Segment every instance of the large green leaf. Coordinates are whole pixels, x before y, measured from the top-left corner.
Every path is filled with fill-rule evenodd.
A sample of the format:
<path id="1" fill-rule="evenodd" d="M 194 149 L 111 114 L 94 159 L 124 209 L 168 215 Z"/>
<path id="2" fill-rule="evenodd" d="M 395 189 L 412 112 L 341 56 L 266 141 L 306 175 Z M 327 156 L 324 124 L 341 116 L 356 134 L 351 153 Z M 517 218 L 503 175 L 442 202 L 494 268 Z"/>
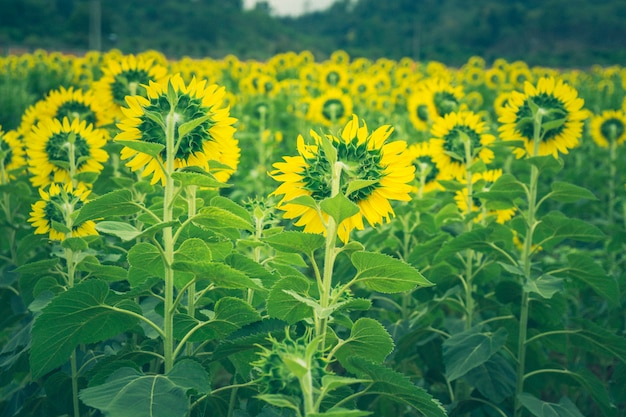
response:
<path id="1" fill-rule="evenodd" d="M 259 278 L 250 278 L 247 274 L 232 267 L 226 264 L 218 262 L 206 262 L 198 261 L 194 262 L 184 261 L 175 261 L 173 267 L 177 270 L 187 272 L 193 274 L 197 281 L 208 281 L 213 283 L 216 287 L 232 289 L 244 289 L 263 290 L 264 288 Z"/>
<path id="2" fill-rule="evenodd" d="M 337 407 L 339 408 L 332 408 L 324 412 L 316 413 L 310 413 L 306 415 L 309 417 L 360 417 L 367 416 L 372 414 L 371 412 L 352 409 L 346 409 Z"/>
<path id="3" fill-rule="evenodd" d="M 505 345 L 507 337 L 507 332 L 505 328 L 500 328 L 494 333 L 483 333 L 476 327 L 467 331 L 456 334 L 445 340 L 443 344 L 443 357 L 446 368 L 446 375 L 448 380 L 452 381 L 461 377 L 473 369 L 485 363 Z"/>
<path id="4" fill-rule="evenodd" d="M 364 358 L 373 363 L 382 363 L 393 349 L 394 345 L 390 335 L 380 323 L 376 320 L 369 318 L 361 317 L 353 325 L 349 337 L 345 340 L 340 342 L 341 346 L 336 353 L 337 358 L 344 364 L 348 363 L 347 358 L 354 356 L 359 356 Z"/>
<path id="5" fill-rule="evenodd" d="M 198 214 L 192 220 L 193 223 L 209 230 L 219 231 L 231 228 L 251 231 L 255 230 L 249 218 L 245 218 L 227 209 L 215 206 L 203 207 Z"/>
<path id="6" fill-rule="evenodd" d="M 233 297 L 223 297 L 215 304 L 214 318 L 203 322 L 193 317 L 183 314 L 177 314 L 175 317 L 175 335 L 178 339 L 182 339 L 186 335 L 193 330 L 192 334 L 188 340 L 192 342 L 206 341 L 220 338 L 224 338 L 236 330 L 243 326 L 260 320 L 261 318 L 258 312 L 248 303 L 240 299 Z"/>
<path id="7" fill-rule="evenodd" d="M 165 275 L 163 260 L 161 253 L 157 247 L 151 244 L 144 242 L 140 242 L 132 247 L 129 251 L 127 257 L 129 264 L 133 267 L 147 272 L 153 276 L 164 279 Z"/>
<path id="8" fill-rule="evenodd" d="M 586 222 L 578 219 L 569 218 L 560 212 L 551 212 L 542 218 L 536 229 L 533 244 L 538 244 L 548 249 L 565 239 L 570 239 L 579 241 L 590 242 L 601 240 L 606 238 L 605 234 L 597 227 Z"/>
<path id="9" fill-rule="evenodd" d="M 372 395 L 385 397 L 395 402 L 409 406 L 421 412 L 424 416 L 433 417 L 446 417 L 447 413 L 440 403 L 421 388 L 417 386 L 407 379 L 407 377 L 397 372 L 382 365 L 372 363 L 358 356 L 355 356 L 348 359 L 350 369 L 355 373 L 358 378 L 371 381 L 365 390 L 361 392 L 361 396 L 365 396 Z"/>
<path id="10" fill-rule="evenodd" d="M 131 190 L 124 189 L 120 189 L 108 193 L 86 203 L 81 209 L 75 221 L 76 224 L 80 224 L 86 221 L 113 216 L 131 215 L 140 211 L 140 206 L 133 201 Z"/>
<path id="11" fill-rule="evenodd" d="M 514 394 L 516 386 L 516 371 L 510 361 L 507 361 L 502 354 L 496 352 L 489 360 L 469 371 L 465 376 L 468 382 L 477 389 L 486 398 L 494 403 L 499 403 L 510 397 Z"/>
<path id="12" fill-rule="evenodd" d="M 333 218 L 338 225 L 344 220 L 358 213 L 360 209 L 356 204 L 351 201 L 342 193 L 338 193 L 336 196 L 324 199 L 320 204 L 321 210 Z"/>
<path id="13" fill-rule="evenodd" d="M 618 282 L 611 276 L 606 273 L 602 267 L 590 257 L 582 253 L 577 253 L 568 255 L 569 267 L 565 272 L 572 278 L 576 279 L 585 283 L 591 287 L 597 294 L 606 299 L 614 306 L 618 306 L 620 302 L 620 294 Z"/>
<path id="14" fill-rule="evenodd" d="M 172 173 L 172 178 L 177 181 L 180 181 L 182 187 L 190 186 L 194 186 L 214 188 L 219 188 L 228 187 L 231 186 L 216 180 L 214 176 L 204 171 L 197 167 L 193 167 L 196 169 L 191 169 L 192 167 L 186 167 L 184 171 L 179 171 Z"/>
<path id="15" fill-rule="evenodd" d="M 384 293 L 397 293 L 411 290 L 418 286 L 430 286 L 435 285 L 429 281 L 418 271 L 410 265 L 398 259 L 383 254 L 371 252 L 354 252 L 351 257 L 352 262 L 357 270 L 356 278 L 355 282 L 360 282 L 368 288 L 372 290 Z"/>
<path id="16" fill-rule="evenodd" d="M 313 311 L 312 307 L 302 302 L 284 291 L 290 290 L 304 297 L 309 297 L 310 284 L 307 279 L 295 276 L 290 276 L 282 279 L 275 284 L 271 289 L 267 298 L 267 310 L 270 317 L 286 321 L 287 323 L 292 324 L 313 315 Z"/>
<path id="17" fill-rule="evenodd" d="M 30 361 L 33 378 L 37 378 L 67 361 L 75 348 L 80 344 L 85 344 L 97 342 L 113 337 L 137 324 L 138 319 L 124 312 L 125 309 L 141 315 L 140 307 L 129 301 L 122 301 L 112 305 L 106 302 L 110 292 L 108 284 L 98 280 L 88 280 L 59 295 L 50 302 L 36 319 L 33 327 L 31 355 Z"/>
<path id="18" fill-rule="evenodd" d="M 531 293 L 535 293 L 546 299 L 551 299 L 555 293 L 563 292 L 563 279 L 555 277 L 548 274 L 545 274 L 535 279 L 531 279 L 526 281 L 523 286 L 524 291 Z"/>
<path id="19" fill-rule="evenodd" d="M 105 384 L 85 389 L 80 392 L 79 396 L 82 401 L 89 406 L 100 410 L 105 416 L 114 417 L 185 417 L 188 412 L 187 387 L 177 385 L 178 380 L 170 378 L 166 375 L 146 375 L 132 368 L 122 368 L 112 374 Z"/>
<path id="20" fill-rule="evenodd" d="M 300 253 L 311 254 L 317 249 L 323 246 L 325 242 L 325 238 L 321 235 L 294 231 L 286 231 L 261 239 L 275 249 L 283 252 L 292 253 Z"/>
<path id="21" fill-rule="evenodd" d="M 488 201 L 489 202 L 496 202 L 505 203 L 510 207 L 514 206 L 514 203 L 517 199 L 524 198 L 526 194 L 524 186 L 511 174 L 502 174 L 489 189 L 488 191 L 474 193 L 474 196 Z"/>
<path id="22" fill-rule="evenodd" d="M 539 399 L 528 393 L 520 393 L 518 397 L 521 404 L 536 417 L 584 417 L 575 405 L 566 397 L 562 397 L 558 404 L 546 402 Z"/>
<path id="23" fill-rule="evenodd" d="M 508 259 L 498 250 L 492 246 L 498 242 L 508 242 L 512 241 L 512 232 L 507 227 L 494 223 L 487 227 L 476 226 L 471 231 L 463 233 L 446 242 L 441 248 L 435 257 L 434 262 L 438 263 L 456 255 L 457 253 L 468 249 L 472 249 L 481 252 L 491 254 L 503 259 Z"/>
<path id="24" fill-rule="evenodd" d="M 552 192 L 548 195 L 553 199 L 560 202 L 576 202 L 584 199 L 593 200 L 597 200 L 597 197 L 592 192 L 585 188 L 566 182 L 554 181 L 551 185 Z"/>
<path id="25" fill-rule="evenodd" d="M 193 359 L 183 359 L 175 364 L 173 368 L 167 373 L 167 377 L 177 386 L 193 390 L 197 393 L 202 394 L 210 393 L 210 381 L 209 376 L 204 367 L 200 363 Z"/>

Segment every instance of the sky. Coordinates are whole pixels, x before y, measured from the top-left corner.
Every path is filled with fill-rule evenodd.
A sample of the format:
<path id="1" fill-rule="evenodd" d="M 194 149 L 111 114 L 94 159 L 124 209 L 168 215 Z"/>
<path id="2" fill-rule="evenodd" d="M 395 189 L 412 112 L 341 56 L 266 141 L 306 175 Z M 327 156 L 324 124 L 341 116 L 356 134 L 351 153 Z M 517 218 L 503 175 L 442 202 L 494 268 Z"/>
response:
<path id="1" fill-rule="evenodd" d="M 302 14 L 306 11 L 312 11 L 325 9 L 332 4 L 335 0 L 265 0 L 269 3 L 272 10 L 275 15 L 284 16 L 297 16 Z M 258 2 L 263 0 L 244 0 L 244 8 L 252 8 Z"/>

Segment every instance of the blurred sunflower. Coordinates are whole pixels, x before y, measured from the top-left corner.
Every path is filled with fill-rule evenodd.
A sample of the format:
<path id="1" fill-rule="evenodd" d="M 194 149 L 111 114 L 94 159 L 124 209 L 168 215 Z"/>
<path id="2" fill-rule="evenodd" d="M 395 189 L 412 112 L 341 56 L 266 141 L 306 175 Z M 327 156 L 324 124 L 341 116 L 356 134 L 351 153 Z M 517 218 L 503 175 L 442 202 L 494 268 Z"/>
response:
<path id="1" fill-rule="evenodd" d="M 436 119 L 449 113 L 458 111 L 462 109 L 461 101 L 463 97 L 463 90 L 461 86 L 455 86 L 441 78 L 429 78 L 419 82 L 415 91 L 408 101 L 408 107 L 409 117 L 415 128 L 422 131 L 429 129 L 431 125 Z"/>
<path id="2" fill-rule="evenodd" d="M 326 126 L 340 125 L 346 123 L 353 110 L 353 102 L 350 96 L 346 94 L 340 89 L 335 88 L 328 90 L 320 96 L 312 100 L 311 105 L 308 110 L 307 115 L 307 119 Z"/>
<path id="3" fill-rule="evenodd" d="M 213 173 L 219 181 L 226 181 L 236 169 L 239 162 L 240 151 L 237 140 L 233 137 L 236 129 L 232 126 L 237 120 L 229 115 L 229 108 L 222 106 L 226 90 L 216 85 L 206 85 L 206 80 L 200 81 L 193 79 L 187 86 L 180 75 L 176 74 L 160 82 L 150 82 L 146 90 L 148 97 L 132 96 L 127 98 L 128 108 L 121 108 L 126 117 L 118 125 L 121 131 L 114 140 L 136 141 L 166 145 L 166 128 L 173 128 L 174 136 L 174 168 L 197 166 Z M 156 159 L 150 155 L 124 146 L 121 152 L 121 159 L 129 160 L 126 165 L 133 171 L 142 170 L 142 176 L 152 176 L 151 183 L 161 182 L 164 186 L 166 180 L 164 166 L 168 150 L 164 149 Z M 180 137 L 179 132 L 180 126 L 190 122 L 198 123 L 190 130 Z M 219 168 L 211 170 L 211 161 Z M 172 122 L 175 126 L 168 126 L 168 122 Z"/>
<path id="4" fill-rule="evenodd" d="M 138 95 L 146 97 L 146 91 L 145 87 L 152 81 L 158 82 L 164 78 L 167 74 L 167 68 L 157 64 L 152 59 L 139 58 L 133 55 L 128 55 L 115 59 L 111 59 L 106 62 L 103 71 L 103 75 L 98 82 L 95 83 L 93 89 L 95 94 L 99 101 L 105 105 L 117 120 L 121 119 L 123 116 L 121 109 L 126 105 L 125 97 Z"/>
<path id="5" fill-rule="evenodd" d="M 429 142 L 420 142 L 409 146 L 407 151 L 412 158 L 412 162 L 416 169 L 415 174 L 418 184 L 414 191 L 420 196 L 424 193 L 430 192 L 436 190 L 443 190 L 443 188 L 438 181 L 440 180 L 447 179 L 434 162 L 432 158 L 432 154 L 431 147 Z"/>
<path id="6" fill-rule="evenodd" d="M 18 134 L 14 129 L 5 133 L 0 125 L 0 184 L 7 184 L 10 180 L 15 178 L 13 172 L 26 166 L 26 162 L 24 150 Z"/>
<path id="7" fill-rule="evenodd" d="M 66 117 L 70 120 L 77 119 L 91 124 L 95 127 L 101 127 L 109 125 L 113 122 L 113 116 L 99 99 L 95 96 L 91 90 L 85 91 L 71 87 L 68 88 L 60 87 L 60 89 L 51 91 L 45 99 L 40 111 L 41 111 L 39 118 L 48 117 L 61 120 Z"/>
<path id="8" fill-rule="evenodd" d="M 626 113 L 622 110 L 606 110 L 600 114 L 592 117 L 590 125 L 590 134 L 594 142 L 601 147 L 608 148 L 611 144 L 620 145 L 626 142 Z"/>
<path id="9" fill-rule="evenodd" d="M 474 222 L 482 222 L 489 218 L 495 218 L 496 223 L 503 224 L 510 220 L 516 214 L 516 209 L 512 208 L 488 210 L 479 198 L 472 196 L 471 206 L 470 204 L 467 187 L 455 192 L 454 200 L 459 210 L 463 213 L 468 214 L 468 207 L 472 207 L 472 212 L 475 213 Z M 491 186 L 502 174 L 502 169 L 483 171 L 472 175 L 473 193 L 482 192 L 487 192 Z"/>
<path id="10" fill-rule="evenodd" d="M 520 158 L 527 154 L 531 156 L 551 155 L 558 159 L 558 152 L 567 154 L 568 150 L 578 145 L 581 134 L 586 113 L 582 108 L 584 103 L 583 99 L 577 97 L 577 91 L 560 80 L 551 77 L 540 79 L 535 87 L 530 82 L 525 83 L 524 93 L 514 91 L 508 100 L 508 104 L 498 121 L 502 124 L 499 129 L 501 139 L 523 141 L 523 147 L 514 148 L 515 155 Z M 535 144 L 534 137 L 534 118 L 539 115 L 541 119 L 541 128 L 539 134 L 539 143 Z"/>
<path id="11" fill-rule="evenodd" d="M 34 234 L 44 234 L 49 233 L 50 240 L 57 240 L 62 241 L 69 237 L 79 237 L 98 234 L 93 221 L 88 221 L 78 224 L 73 224 L 72 218 L 72 214 L 81 208 L 84 204 L 90 192 L 87 188 L 81 185 L 75 188 L 73 188 L 71 183 L 60 184 L 51 183 L 46 192 L 43 187 L 38 190 L 42 199 L 34 203 L 28 220 L 35 229 Z"/>
<path id="12" fill-rule="evenodd" d="M 437 119 L 433 125 L 431 131 L 432 137 L 430 142 L 432 157 L 440 170 L 452 177 L 459 179 L 465 175 L 466 167 L 481 159 L 486 165 L 494 159 L 494 153 L 489 147 L 495 140 L 495 136 L 487 133 L 488 129 L 485 123 L 477 113 L 464 111 L 462 112 L 453 112 Z"/>
<path id="13" fill-rule="evenodd" d="M 41 121 L 33 128 L 26 146 L 29 168 L 32 175 L 31 182 L 34 186 L 42 186 L 52 183 L 70 183 L 77 180 L 76 175 L 84 173 L 92 173 L 97 176 L 103 169 L 103 163 L 108 160 L 108 154 L 103 148 L 107 141 L 108 134 L 102 129 L 95 129 L 84 120 L 65 118 L 61 120 L 48 118 Z"/>
<path id="14" fill-rule="evenodd" d="M 345 194 L 350 183 L 355 180 L 372 181 L 371 184 L 350 193 L 347 197 L 361 209 L 358 213 L 339 224 L 338 235 L 343 242 L 347 242 L 352 229 L 362 230 L 364 226 L 363 217 L 372 226 L 386 222 L 395 214 L 389 200 L 409 201 L 412 188 L 410 184 L 414 179 L 415 168 L 412 163 L 411 155 L 406 150 L 406 142 L 402 141 L 386 142 L 393 130 L 389 125 L 382 126 L 370 133 L 366 124 L 353 115 L 342 131 L 340 136 L 326 135 L 337 150 L 337 161 L 342 164 L 340 191 Z M 304 138 L 300 135 L 297 141 L 298 156 L 284 157 L 284 162 L 278 162 L 273 165 L 275 169 L 271 174 L 272 178 L 282 183 L 271 195 L 283 196 L 277 207 L 285 212 L 283 217 L 289 219 L 300 218 L 295 222 L 295 226 L 304 226 L 304 231 L 312 233 L 325 233 L 326 215 L 311 207 L 289 202 L 298 197 L 310 195 L 317 203 L 331 196 L 331 185 L 332 169 L 321 145 L 322 138 L 312 130 L 311 133 L 314 143 L 310 145 L 304 144 Z"/>

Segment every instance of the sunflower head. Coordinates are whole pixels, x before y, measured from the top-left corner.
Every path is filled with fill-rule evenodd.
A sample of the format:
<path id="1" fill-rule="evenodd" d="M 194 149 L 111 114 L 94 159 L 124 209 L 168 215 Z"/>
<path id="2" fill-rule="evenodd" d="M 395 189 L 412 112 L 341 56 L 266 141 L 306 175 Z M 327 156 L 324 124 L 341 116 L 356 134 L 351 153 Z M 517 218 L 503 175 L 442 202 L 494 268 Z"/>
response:
<path id="1" fill-rule="evenodd" d="M 161 182 L 165 186 L 167 165 L 169 154 L 174 169 L 193 166 L 212 172 L 219 181 L 226 181 L 235 170 L 239 161 L 240 151 L 237 141 L 234 137 L 236 119 L 230 116 L 228 107 L 222 107 L 225 89 L 216 85 L 207 86 L 205 81 L 198 81 L 194 78 L 187 86 L 181 76 L 176 74 L 161 82 L 151 82 L 147 88 L 147 97 L 136 96 L 126 97 L 128 107 L 122 109 L 126 117 L 118 125 L 121 131 L 115 138 L 116 141 L 128 141 L 162 145 L 161 151 L 157 153 L 145 153 L 137 149 L 138 146 L 125 146 L 121 152 L 121 158 L 130 160 L 126 165 L 134 171 L 143 170 L 142 176 L 152 176 L 151 183 Z"/>
<path id="2" fill-rule="evenodd" d="M 79 224 L 73 223 L 73 218 L 72 214 L 81 208 L 89 195 L 90 191 L 83 185 L 73 188 L 71 183 L 60 184 L 52 183 L 45 189 L 40 187 L 39 192 L 41 199 L 32 205 L 31 217 L 27 220 L 36 228 L 34 234 L 44 234 L 48 233 L 51 240 L 57 240 L 61 241 L 69 237 L 79 237 L 98 234 L 93 221 L 86 221 Z"/>
<path id="3" fill-rule="evenodd" d="M 28 138 L 26 151 L 29 159 L 29 169 L 32 175 L 31 181 L 34 186 L 42 186 L 55 182 L 93 182 L 103 168 L 103 162 L 107 161 L 109 155 L 103 148 L 107 141 L 107 133 L 102 129 L 94 129 L 92 125 L 77 118 L 71 120 L 66 117 L 61 120 L 49 118 L 41 120 L 32 130 Z"/>
<path id="4" fill-rule="evenodd" d="M 554 77 L 542 77 L 535 86 L 526 81 L 523 93 L 513 92 L 509 98 L 508 103 L 501 116 L 498 120 L 501 124 L 499 130 L 502 140 L 510 140 L 521 141 L 522 145 L 514 150 L 517 157 L 551 155 L 557 159 L 559 153 L 567 154 L 568 150 L 578 145 L 581 134 L 586 113 L 582 108 L 584 103 L 582 99 L 577 97 L 577 90 L 560 80 L 557 81 Z"/>
<path id="5" fill-rule="evenodd" d="M 299 218 L 295 225 L 304 227 L 305 232 L 318 233 L 325 233 L 328 215 L 314 205 L 291 201 L 299 197 L 305 197 L 308 201 L 312 200 L 318 205 L 327 199 L 341 193 L 358 208 L 357 212 L 340 223 L 338 229 L 338 235 L 342 241 L 347 242 L 351 231 L 355 229 L 360 230 L 364 228 L 363 217 L 373 226 L 388 221 L 394 213 L 389 200 L 410 201 L 411 183 L 414 178 L 415 168 L 404 141 L 386 142 L 393 130 L 388 126 L 382 126 L 370 133 L 366 124 L 353 115 L 339 136 L 329 134 L 321 136 L 311 130 L 312 143 L 306 145 L 302 136 L 298 137 L 298 146 L 299 155 L 294 157 L 285 157 L 284 161 L 274 164 L 275 170 L 270 174 L 274 179 L 282 183 L 272 194 L 283 196 L 277 207 L 285 212 L 283 217 L 288 219 Z"/>
<path id="6" fill-rule="evenodd" d="M 486 165 L 493 160 L 494 154 L 489 146 L 495 141 L 495 137 L 489 133 L 486 125 L 479 115 L 472 112 L 452 112 L 436 120 L 431 130 L 432 137 L 430 141 L 431 150 L 433 159 L 441 171 L 445 172 L 450 177 L 459 178 L 463 176 L 467 167 L 481 159 Z"/>
<path id="7" fill-rule="evenodd" d="M 591 134 L 592 139 L 598 146 L 607 148 L 611 145 L 620 145 L 626 142 L 626 113 L 622 110 L 607 110 L 593 117 L 590 124 Z"/>
<path id="8" fill-rule="evenodd" d="M 0 125 L 0 184 L 5 184 L 15 178 L 15 172 L 26 166 L 23 147 L 18 133 L 14 130 L 4 133 Z"/>

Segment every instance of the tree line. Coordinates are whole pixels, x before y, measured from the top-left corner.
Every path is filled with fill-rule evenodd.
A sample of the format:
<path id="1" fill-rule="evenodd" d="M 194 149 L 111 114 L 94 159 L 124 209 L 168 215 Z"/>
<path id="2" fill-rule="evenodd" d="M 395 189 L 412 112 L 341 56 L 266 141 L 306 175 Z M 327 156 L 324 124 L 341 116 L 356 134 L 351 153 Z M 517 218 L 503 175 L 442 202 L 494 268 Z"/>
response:
<path id="1" fill-rule="evenodd" d="M 116 48 L 125 53 L 135 53 L 150 49 L 159 50 L 173 59 L 184 56 L 220 58 L 232 53 L 242 59 L 265 59 L 279 52 L 309 50 L 321 59 L 340 48 L 352 55 L 375 59 L 383 57 L 394 59 L 408 57 L 418 60 L 436 60 L 451 65 L 460 65 L 471 56 L 482 56 L 489 62 L 497 58 L 526 61 L 530 64 L 563 67 L 586 67 L 594 64 L 609 65 L 626 63 L 626 19 L 626 2 L 615 0 L 594 3 L 589 0 L 396 0 L 338 0 L 327 9 L 293 17 L 276 17 L 266 3 L 249 10 L 244 8 L 241 0 L 36 0 L 0 0 L 0 50 L 14 48 L 83 51 L 92 47 L 94 3 L 98 5 L 99 47 L 103 50 Z"/>

